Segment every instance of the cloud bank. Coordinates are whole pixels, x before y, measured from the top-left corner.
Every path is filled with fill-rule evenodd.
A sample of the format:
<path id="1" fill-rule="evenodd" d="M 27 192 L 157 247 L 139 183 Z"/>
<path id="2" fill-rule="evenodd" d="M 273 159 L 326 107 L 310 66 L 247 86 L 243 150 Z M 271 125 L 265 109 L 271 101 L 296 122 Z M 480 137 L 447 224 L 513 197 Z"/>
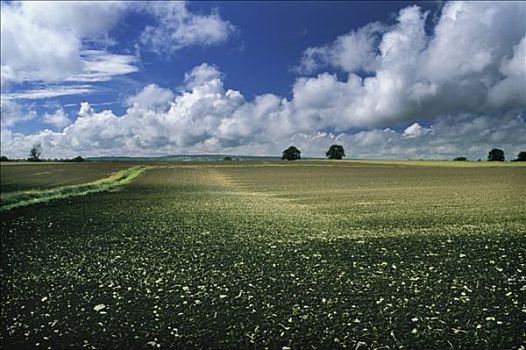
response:
<path id="1" fill-rule="evenodd" d="M 40 141 L 49 157 L 104 155 L 161 155 L 179 153 L 227 153 L 265 155 L 277 155 L 291 143 L 299 147 L 309 156 L 322 156 L 331 143 L 342 143 L 350 157 L 389 158 L 450 158 L 461 155 L 476 159 L 484 156 L 490 148 L 499 147 L 514 155 L 525 147 L 526 123 L 526 31 L 525 26 L 526 4 L 519 2 L 474 2 L 462 3 L 452 2 L 445 5 L 439 18 L 431 33 L 426 32 L 427 14 L 415 5 L 402 9 L 393 24 L 374 23 L 339 37 L 331 44 L 306 49 L 297 70 L 305 74 L 295 81 L 290 100 L 270 93 L 247 100 L 240 91 L 226 88 L 221 74 L 217 67 L 204 63 L 185 75 L 185 90 L 178 93 L 169 88 L 150 85 L 127 99 L 128 108 L 123 116 L 117 116 L 111 110 L 95 111 L 88 102 L 82 103 L 75 121 L 67 126 L 65 118 L 48 116 L 47 120 L 57 128 L 63 120 L 65 128 L 59 131 L 45 130 L 33 135 L 21 135 L 2 127 L 2 154 L 23 158 L 33 142 Z M 344 80 L 322 70 L 329 67 L 345 73 Z M 9 126 L 19 119 L 13 116 Z"/>

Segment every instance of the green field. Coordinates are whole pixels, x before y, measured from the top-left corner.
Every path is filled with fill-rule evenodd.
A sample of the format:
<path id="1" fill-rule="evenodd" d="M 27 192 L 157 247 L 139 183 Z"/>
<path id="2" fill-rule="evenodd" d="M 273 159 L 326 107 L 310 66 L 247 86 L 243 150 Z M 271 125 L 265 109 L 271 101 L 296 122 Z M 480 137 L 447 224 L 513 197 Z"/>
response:
<path id="1" fill-rule="evenodd" d="M 5 349 L 39 348 L 138 349 L 142 348 L 299 349 L 372 348 L 447 349 L 451 348 L 516 349 L 526 342 L 526 167 L 517 163 L 498 166 L 484 162 L 450 162 L 344 161 L 178 163 L 150 164 L 150 168 L 135 180 L 115 190 L 17 208 L 1 213 L 1 345 Z M 88 182 L 122 169 L 120 163 L 90 163 L 85 173 L 53 170 L 68 165 L 2 165 L 2 193 Z M 55 177 L 43 178 L 34 175 L 46 166 Z"/>

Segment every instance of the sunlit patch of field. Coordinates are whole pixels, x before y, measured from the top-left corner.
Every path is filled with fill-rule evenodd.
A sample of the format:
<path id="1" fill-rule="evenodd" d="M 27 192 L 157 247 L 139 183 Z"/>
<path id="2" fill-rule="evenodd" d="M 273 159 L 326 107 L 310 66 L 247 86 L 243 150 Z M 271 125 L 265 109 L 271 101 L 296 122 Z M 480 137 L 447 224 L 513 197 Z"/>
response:
<path id="1" fill-rule="evenodd" d="M 148 171 L 116 193 L 102 193 L 16 209 L 2 214 L 1 343 L 6 348 L 34 347 L 143 348 L 160 346 L 164 348 L 414 348 L 517 348 L 526 340 L 526 228 L 525 197 L 526 169 L 520 167 L 460 168 L 317 161 L 311 162 L 244 162 L 166 165 Z"/>

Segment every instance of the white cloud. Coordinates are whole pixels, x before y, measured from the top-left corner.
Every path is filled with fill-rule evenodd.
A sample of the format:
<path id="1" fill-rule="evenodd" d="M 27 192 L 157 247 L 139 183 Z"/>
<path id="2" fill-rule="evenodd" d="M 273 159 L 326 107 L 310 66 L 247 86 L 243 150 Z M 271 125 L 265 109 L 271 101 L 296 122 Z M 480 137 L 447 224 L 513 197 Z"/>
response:
<path id="1" fill-rule="evenodd" d="M 158 23 L 157 26 L 147 26 L 141 35 L 140 41 L 142 45 L 158 53 L 166 53 L 171 54 L 178 50 L 188 46 L 195 45 L 208 46 L 220 43 L 225 42 L 231 34 L 235 31 L 235 27 L 229 22 L 222 19 L 219 14 L 214 12 L 207 15 L 202 15 L 190 12 L 185 2 L 175 1 L 165 1 L 161 2 L 152 2 L 145 5 L 145 10 L 154 16 Z"/>
<path id="2" fill-rule="evenodd" d="M 4 85 L 12 81 L 16 82 L 31 81 L 57 82 L 78 74 L 93 74 L 97 72 L 89 58 L 83 57 L 83 51 L 84 43 L 105 39 L 110 29 L 114 27 L 125 11 L 127 5 L 123 2 L 39 2 L 14 2 L 1 4 L 1 27 L 2 45 L 1 49 L 2 65 L 2 80 Z"/>
<path id="3" fill-rule="evenodd" d="M 301 61 L 296 70 L 301 73 L 311 73 L 321 68 L 331 65 L 342 69 L 348 72 L 358 71 L 356 70 L 373 71 L 376 67 L 376 47 L 381 33 L 387 29 L 384 25 L 374 22 L 359 29 L 338 37 L 334 42 L 328 45 L 319 47 L 311 47 L 305 50 Z"/>
<path id="4" fill-rule="evenodd" d="M 397 19 L 398 23 L 385 30 L 379 40 L 370 40 L 364 54 L 372 61 L 370 67 L 375 67 L 374 76 L 363 79 L 353 72 L 364 68 L 364 64 L 352 64 L 348 66 L 348 76 L 346 81 L 339 81 L 336 77 L 325 74 L 321 74 L 316 77 L 302 78 L 297 81 L 294 87 L 294 102 L 306 101 L 322 103 L 323 107 L 318 116 L 327 126 L 333 124 L 342 129 L 353 127 L 368 127 L 388 124 L 396 120 L 413 118 L 418 104 L 408 100 L 408 93 L 415 78 L 415 70 L 418 65 L 418 58 L 426 44 L 426 36 L 424 28 L 426 15 L 421 13 L 419 7 L 413 6 L 401 10 Z M 341 52 L 334 56 L 335 61 L 329 62 L 334 66 L 347 70 L 340 60 L 345 57 L 351 57 L 356 54 L 358 48 L 354 47 L 352 52 Z M 362 32 L 359 30 L 348 35 L 355 36 Z M 338 42 L 342 40 L 338 38 L 333 47 L 338 47 Z M 366 29 L 362 33 L 369 33 L 371 29 Z M 370 45 L 378 41 L 374 48 Z M 370 56 L 378 52 L 374 59 Z"/>
<path id="5" fill-rule="evenodd" d="M 80 52 L 83 65 L 83 69 L 81 73 L 75 74 L 66 78 L 66 81 L 88 82 L 107 81 L 115 76 L 128 74 L 139 71 L 135 65 L 136 63 L 136 57 L 131 55 L 113 54 L 99 50 L 84 50 Z"/>
<path id="6" fill-rule="evenodd" d="M 190 72 L 186 73 L 184 77 L 185 85 L 187 88 L 191 89 L 204 83 L 208 81 L 221 78 L 221 73 L 217 69 L 217 68 L 206 63 L 200 65 L 193 68 Z"/>
<path id="7" fill-rule="evenodd" d="M 43 122 L 47 124 L 49 124 L 56 127 L 57 128 L 61 129 L 70 124 L 71 124 L 71 120 L 68 117 L 65 112 L 62 108 L 58 108 L 53 114 L 45 113 L 43 117 Z"/>
<path id="8" fill-rule="evenodd" d="M 11 93 L 2 93 L 2 100 L 17 100 L 24 99 L 28 100 L 39 99 L 44 99 L 63 96 L 71 95 L 88 94 L 93 91 L 93 87 L 90 85 L 48 85 L 47 87 L 41 88 L 37 88 L 29 90 L 23 90 Z"/>
<path id="9" fill-rule="evenodd" d="M 162 88 L 154 84 L 150 84 L 137 94 L 129 97 L 126 101 L 128 106 L 132 106 L 137 109 L 166 110 L 170 105 L 174 98 L 174 94 L 171 90 Z"/>
<path id="10" fill-rule="evenodd" d="M 439 21 L 434 29 L 435 35 L 430 41 L 429 46 L 423 56 L 421 75 L 433 81 L 456 81 L 474 74 L 478 75 L 495 69 L 502 58 L 511 53 L 514 45 L 518 44 L 526 32 L 526 4 L 522 2 L 449 2 L 444 7 Z"/>
<path id="11" fill-rule="evenodd" d="M 407 127 L 403 132 L 403 136 L 407 138 L 414 138 L 423 136 L 432 133 L 433 131 L 432 129 L 423 127 L 418 123 L 413 123 L 413 124 Z"/>
<path id="12" fill-rule="evenodd" d="M 505 78 L 498 82 L 488 91 L 488 98 L 489 104 L 502 108 L 508 105 L 512 106 L 519 105 L 526 100 L 526 37 L 523 37 L 520 43 L 514 47 L 513 56 L 509 59 L 506 58 L 502 60 L 499 70 Z"/>
<path id="13" fill-rule="evenodd" d="M 300 64 L 306 72 L 328 65 L 339 68 L 348 73 L 347 79 L 342 81 L 326 74 L 301 79 L 296 82 L 294 100 L 323 104 L 323 109 L 339 119 L 338 126 L 342 128 L 379 126 L 402 120 L 432 119 L 445 114 L 466 113 L 480 114 L 488 112 L 499 114 L 504 110 L 520 110 L 526 108 L 526 80 L 524 51 L 526 6 L 524 2 L 469 2 L 446 4 L 432 35 L 426 35 L 425 26 L 427 16 L 416 5 L 400 10 L 395 26 L 378 26 L 383 29 L 374 32 L 367 26 L 340 37 L 327 46 L 307 49 Z M 372 75 L 363 79 L 355 73 L 372 68 Z M 347 46 L 340 44 L 346 40 L 353 44 Z M 324 121 L 323 111 L 317 111 Z"/>
<path id="14" fill-rule="evenodd" d="M 9 128 L 20 122 L 27 121 L 34 119 L 37 115 L 35 111 L 31 108 L 15 102 L 3 99 L 0 99 L 0 113 L 1 129 Z"/>
<path id="15" fill-rule="evenodd" d="M 42 1 L 27 1 L 23 2 L 1 2 L 1 70 L 2 92 L 7 92 L 14 83 L 37 83 L 42 84 L 70 82 L 98 82 L 107 81 L 117 76 L 137 72 L 138 57 L 129 54 L 110 52 L 116 42 L 110 37 L 110 32 L 131 11 L 152 14 L 158 23 L 155 27 L 146 27 L 139 39 L 143 48 L 147 47 L 159 52 L 164 51 L 173 52 L 181 48 L 192 45 L 207 46 L 224 42 L 235 29 L 233 25 L 223 19 L 215 12 L 205 15 L 196 14 L 188 10 L 186 3 L 177 1 L 152 2 L 100 1 L 91 2 L 83 1 L 62 2 Z M 60 95 L 50 95 L 49 97 L 64 96 L 68 91 L 72 94 L 86 93 L 70 87 L 48 87 L 52 90 L 61 90 Z M 9 98 L 47 98 L 42 90 L 39 95 L 29 93 L 11 94 Z"/>

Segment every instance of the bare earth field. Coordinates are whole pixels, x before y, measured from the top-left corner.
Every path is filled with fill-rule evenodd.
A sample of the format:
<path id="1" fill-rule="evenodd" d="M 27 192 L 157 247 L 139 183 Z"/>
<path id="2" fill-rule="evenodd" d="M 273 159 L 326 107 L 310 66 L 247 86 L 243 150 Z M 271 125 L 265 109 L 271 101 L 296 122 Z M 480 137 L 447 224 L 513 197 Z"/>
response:
<path id="1" fill-rule="evenodd" d="M 133 349 L 145 348 L 296 349 L 376 348 L 441 349 L 518 349 L 526 340 L 526 167 L 518 163 L 381 161 L 340 161 L 176 163 L 154 163 L 134 181 L 109 191 L 12 209 L 1 213 L 1 283 L 0 342 L 4 349 L 42 348 Z M 1 165 L 2 193 L 85 183 L 140 163 L 84 163 L 81 168 L 71 164 Z"/>
<path id="2" fill-rule="evenodd" d="M 126 169 L 136 164 L 122 162 L 104 163 L 69 163 L 47 162 L 39 163 L 21 162 L 7 162 L 1 164 L 0 181 L 0 188 L 2 193 L 24 190 L 35 189 L 43 189 L 66 185 L 72 185 L 96 180 L 119 170 Z"/>

